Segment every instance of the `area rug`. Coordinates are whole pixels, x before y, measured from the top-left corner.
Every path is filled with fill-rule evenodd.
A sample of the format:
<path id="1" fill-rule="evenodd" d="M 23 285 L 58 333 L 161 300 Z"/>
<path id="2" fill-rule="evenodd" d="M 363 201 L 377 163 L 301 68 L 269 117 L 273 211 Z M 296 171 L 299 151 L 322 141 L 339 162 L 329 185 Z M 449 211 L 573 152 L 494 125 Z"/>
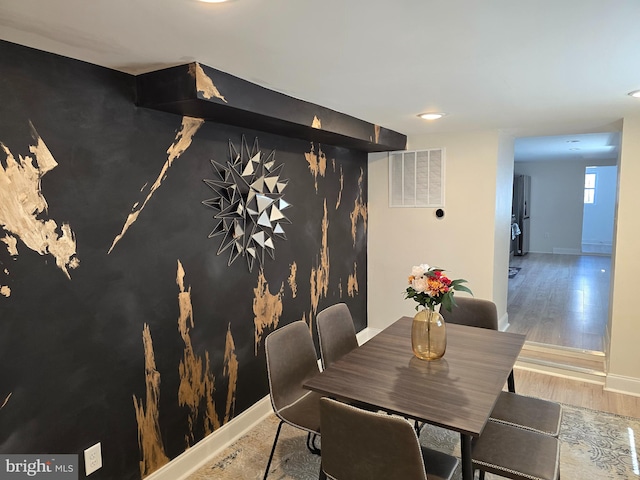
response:
<path id="1" fill-rule="evenodd" d="M 640 420 L 572 406 L 565 406 L 560 436 L 561 444 L 561 480 L 588 480 L 629 479 L 640 478 L 638 453 L 636 445 L 640 445 Z M 270 415 L 252 430 L 191 475 L 186 480 L 224 479 L 235 480 L 262 479 L 279 420 Z M 283 426 L 269 476 L 269 480 L 317 480 L 321 459 L 309 453 L 306 447 L 306 435 L 291 426 Z M 439 427 L 425 426 L 420 437 L 421 444 L 441 450 L 459 457 L 459 435 Z M 485 478 L 496 480 L 503 477 L 487 474 Z M 461 480 L 459 466 L 453 479 Z"/>
<path id="2" fill-rule="evenodd" d="M 509 278 L 513 278 L 518 274 L 521 269 L 521 267 L 509 267 L 509 272 L 508 276 Z"/>

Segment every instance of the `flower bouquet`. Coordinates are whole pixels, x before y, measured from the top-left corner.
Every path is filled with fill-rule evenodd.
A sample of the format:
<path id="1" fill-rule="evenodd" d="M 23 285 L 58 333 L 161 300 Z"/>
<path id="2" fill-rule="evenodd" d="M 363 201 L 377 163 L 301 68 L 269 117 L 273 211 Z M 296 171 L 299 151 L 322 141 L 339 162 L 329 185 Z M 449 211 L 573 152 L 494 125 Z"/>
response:
<path id="1" fill-rule="evenodd" d="M 415 307 L 418 312 L 414 317 L 411 331 L 412 349 L 416 357 L 425 360 L 437 360 L 445 354 L 446 348 L 446 329 L 444 320 L 440 313 L 436 310 L 436 306 L 443 305 L 449 312 L 455 304 L 453 297 L 455 291 L 464 291 L 472 294 L 471 290 L 465 286 L 466 280 L 462 279 L 452 280 L 447 277 L 442 269 L 429 267 L 426 263 L 413 267 L 408 280 L 409 284 L 405 292 L 405 298 L 414 300 L 419 304 Z M 424 307 L 421 311 L 418 306 Z"/>
<path id="2" fill-rule="evenodd" d="M 472 294 L 471 290 L 463 284 L 468 282 L 463 279 L 450 280 L 444 273 L 443 269 L 432 267 L 426 264 L 413 266 L 411 274 L 408 279 L 409 286 L 405 290 L 405 298 L 414 300 L 418 303 L 416 310 L 421 306 L 433 311 L 437 305 L 442 304 L 449 312 L 455 304 L 453 297 L 455 291 L 463 291 Z"/>

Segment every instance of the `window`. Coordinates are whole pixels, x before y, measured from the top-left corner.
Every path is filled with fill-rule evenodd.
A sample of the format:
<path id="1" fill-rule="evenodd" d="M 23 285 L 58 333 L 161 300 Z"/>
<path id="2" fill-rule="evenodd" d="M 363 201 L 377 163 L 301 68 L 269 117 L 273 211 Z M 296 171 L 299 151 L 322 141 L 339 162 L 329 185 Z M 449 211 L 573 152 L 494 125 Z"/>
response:
<path id="1" fill-rule="evenodd" d="M 595 202 L 596 173 L 593 173 L 588 171 L 585 174 L 584 202 L 584 204 L 594 204 Z"/>

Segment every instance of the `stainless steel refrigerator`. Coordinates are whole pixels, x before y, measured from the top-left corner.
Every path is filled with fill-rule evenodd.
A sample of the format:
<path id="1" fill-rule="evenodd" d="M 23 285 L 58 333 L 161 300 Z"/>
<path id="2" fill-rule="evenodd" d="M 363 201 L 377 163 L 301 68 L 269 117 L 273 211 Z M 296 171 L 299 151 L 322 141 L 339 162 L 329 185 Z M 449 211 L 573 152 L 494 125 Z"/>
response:
<path id="1" fill-rule="evenodd" d="M 514 178 L 513 189 L 512 212 L 519 227 L 521 233 L 516 238 L 516 247 L 514 251 L 514 255 L 522 256 L 529 252 L 530 238 L 530 213 L 529 209 L 530 205 L 531 177 L 524 175 L 516 175 Z"/>

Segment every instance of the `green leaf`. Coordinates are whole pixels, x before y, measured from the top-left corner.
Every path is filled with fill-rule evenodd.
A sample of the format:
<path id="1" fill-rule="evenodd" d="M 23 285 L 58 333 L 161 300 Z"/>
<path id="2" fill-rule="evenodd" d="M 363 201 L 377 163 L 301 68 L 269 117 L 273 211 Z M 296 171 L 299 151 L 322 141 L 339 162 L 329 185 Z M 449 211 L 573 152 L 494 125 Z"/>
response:
<path id="1" fill-rule="evenodd" d="M 471 290 L 467 287 L 462 285 L 458 285 L 456 288 L 456 291 L 463 291 L 468 293 L 472 295 L 473 297 L 473 294 Z"/>
<path id="2" fill-rule="evenodd" d="M 445 295 L 442 301 L 442 306 L 447 309 L 445 310 L 451 311 L 452 309 L 452 296 L 450 295 Z"/>

